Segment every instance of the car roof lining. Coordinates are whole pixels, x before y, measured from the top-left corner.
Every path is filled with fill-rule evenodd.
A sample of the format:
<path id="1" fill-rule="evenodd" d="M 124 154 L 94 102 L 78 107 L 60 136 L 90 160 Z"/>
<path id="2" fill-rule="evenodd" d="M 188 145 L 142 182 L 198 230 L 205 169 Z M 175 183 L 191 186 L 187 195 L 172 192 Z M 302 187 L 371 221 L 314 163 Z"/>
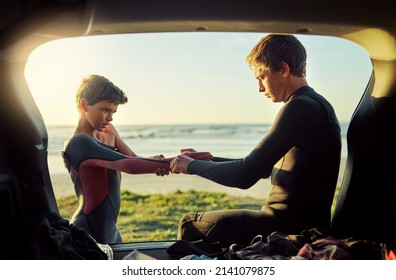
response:
<path id="1" fill-rule="evenodd" d="M 190 32 L 203 31 L 226 32 L 262 32 L 304 34 L 335 36 L 353 41 L 361 45 L 369 52 L 370 56 L 377 59 L 396 60 L 396 43 L 391 9 L 381 9 L 381 13 L 372 6 L 359 5 L 360 14 L 366 12 L 371 16 L 363 17 L 359 16 L 353 17 L 356 12 L 353 6 L 353 2 L 339 10 L 332 2 L 321 2 L 321 9 L 328 11 L 325 15 L 317 13 L 317 5 L 286 0 L 281 2 L 246 0 L 238 2 L 222 0 L 213 1 L 207 0 L 183 0 L 153 1 L 153 5 L 148 5 L 147 1 L 138 1 L 118 0 L 116 6 L 112 0 L 91 1 L 65 0 L 39 1 L 25 0 L 23 5 L 19 5 L 20 13 L 25 15 L 15 25 L 7 24 L 9 19 L 4 23 L 6 32 L 17 36 L 8 36 L 9 40 L 1 44 L 12 44 L 31 34 L 27 40 L 23 42 L 31 51 L 40 44 L 58 38 L 104 34 L 114 34 L 156 32 Z M 18 13 L 18 8 L 14 7 L 15 18 Z M 19 52 L 28 56 L 28 50 Z"/>

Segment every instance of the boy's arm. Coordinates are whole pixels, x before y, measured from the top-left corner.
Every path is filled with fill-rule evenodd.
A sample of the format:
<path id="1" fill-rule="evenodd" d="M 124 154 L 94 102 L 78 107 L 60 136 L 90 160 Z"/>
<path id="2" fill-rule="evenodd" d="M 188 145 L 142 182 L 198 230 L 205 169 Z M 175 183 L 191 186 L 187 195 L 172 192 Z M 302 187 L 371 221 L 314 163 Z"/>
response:
<path id="1" fill-rule="evenodd" d="M 159 168 L 160 169 L 167 173 L 170 171 L 170 163 L 175 157 L 169 158 L 159 159 L 139 157 L 125 157 L 118 160 L 111 160 L 90 158 L 85 160 L 81 163 L 80 168 L 86 166 L 99 166 L 121 171 L 126 173 L 133 174 L 140 174 L 157 173 Z M 186 154 L 192 159 L 198 159 L 204 161 L 209 161 L 212 159 L 212 155 L 208 152 L 187 152 Z"/>
<path id="2" fill-rule="evenodd" d="M 125 155 L 130 156 L 137 156 L 126 143 L 122 140 L 114 126 L 111 123 L 110 126 L 112 132 L 115 137 L 115 147 L 117 150 L 119 152 Z"/>

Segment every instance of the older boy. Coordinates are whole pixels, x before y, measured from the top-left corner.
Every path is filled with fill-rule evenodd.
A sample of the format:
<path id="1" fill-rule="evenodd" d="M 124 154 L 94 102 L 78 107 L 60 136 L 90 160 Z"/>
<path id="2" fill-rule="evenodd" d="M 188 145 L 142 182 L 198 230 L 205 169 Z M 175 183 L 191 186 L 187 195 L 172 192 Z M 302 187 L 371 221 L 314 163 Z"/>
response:
<path id="1" fill-rule="evenodd" d="M 308 85 L 306 78 L 306 50 L 295 36 L 271 34 L 261 39 L 253 48 L 247 58 L 247 62 L 252 69 L 259 86 L 259 91 L 274 102 L 284 102 L 269 132 L 245 158 L 238 160 L 206 161 L 195 160 L 183 154 L 176 157 L 171 163 L 172 172 L 198 175 L 223 185 L 245 189 L 251 187 L 259 180 L 271 176 L 272 188 L 269 198 L 261 210 L 244 210 L 240 209 L 213 211 L 185 215 L 179 222 L 179 238 L 189 240 L 205 240 L 209 242 L 219 242 L 226 246 L 232 243 L 248 244 L 256 234 L 266 236 L 275 231 L 280 231 L 290 234 L 298 234 L 304 229 L 315 227 L 328 228 L 330 223 L 331 206 L 338 176 L 341 150 L 340 126 L 331 104 Z"/>

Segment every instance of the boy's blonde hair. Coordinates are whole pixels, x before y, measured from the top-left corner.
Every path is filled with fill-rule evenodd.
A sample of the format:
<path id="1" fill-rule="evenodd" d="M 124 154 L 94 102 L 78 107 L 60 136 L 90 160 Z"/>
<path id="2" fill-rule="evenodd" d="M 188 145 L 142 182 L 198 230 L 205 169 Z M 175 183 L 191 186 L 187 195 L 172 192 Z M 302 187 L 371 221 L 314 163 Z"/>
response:
<path id="1" fill-rule="evenodd" d="M 269 34 L 261 39 L 253 48 L 246 58 L 246 61 L 250 67 L 261 66 L 267 67 L 272 71 L 281 71 L 281 62 L 287 63 L 292 74 L 298 77 L 306 77 L 306 65 L 307 55 L 305 47 L 302 44 L 294 35 L 280 34 Z"/>
<path id="2" fill-rule="evenodd" d="M 82 98 L 87 99 L 89 105 L 93 105 L 101 101 L 109 101 L 116 104 L 122 104 L 127 103 L 128 99 L 125 93 L 119 88 L 106 78 L 102 76 L 98 75 L 90 75 L 83 78 L 77 91 L 76 98 L 76 104 L 78 109 L 80 110 L 79 103 Z"/>

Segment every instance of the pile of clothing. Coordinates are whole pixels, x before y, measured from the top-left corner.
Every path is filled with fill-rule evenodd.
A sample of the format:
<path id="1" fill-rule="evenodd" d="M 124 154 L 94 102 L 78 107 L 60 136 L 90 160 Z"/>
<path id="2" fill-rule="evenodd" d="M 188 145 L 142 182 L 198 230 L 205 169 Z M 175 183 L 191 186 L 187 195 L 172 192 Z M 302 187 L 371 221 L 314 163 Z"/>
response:
<path id="1" fill-rule="evenodd" d="M 184 259 L 221 259 L 244 260 L 266 260 L 270 259 L 283 260 L 371 260 L 396 259 L 395 249 L 391 249 L 387 248 L 386 244 L 363 240 L 358 240 L 353 238 L 339 239 L 331 236 L 321 229 L 315 228 L 303 231 L 300 235 L 289 235 L 279 232 L 275 232 L 265 238 L 262 236 L 256 236 L 248 246 L 237 244 L 233 244 L 228 248 L 222 248 L 216 243 L 206 243 L 202 241 L 198 241 L 190 242 L 182 240 L 176 242 L 168 248 L 168 254 L 175 258 Z"/>

